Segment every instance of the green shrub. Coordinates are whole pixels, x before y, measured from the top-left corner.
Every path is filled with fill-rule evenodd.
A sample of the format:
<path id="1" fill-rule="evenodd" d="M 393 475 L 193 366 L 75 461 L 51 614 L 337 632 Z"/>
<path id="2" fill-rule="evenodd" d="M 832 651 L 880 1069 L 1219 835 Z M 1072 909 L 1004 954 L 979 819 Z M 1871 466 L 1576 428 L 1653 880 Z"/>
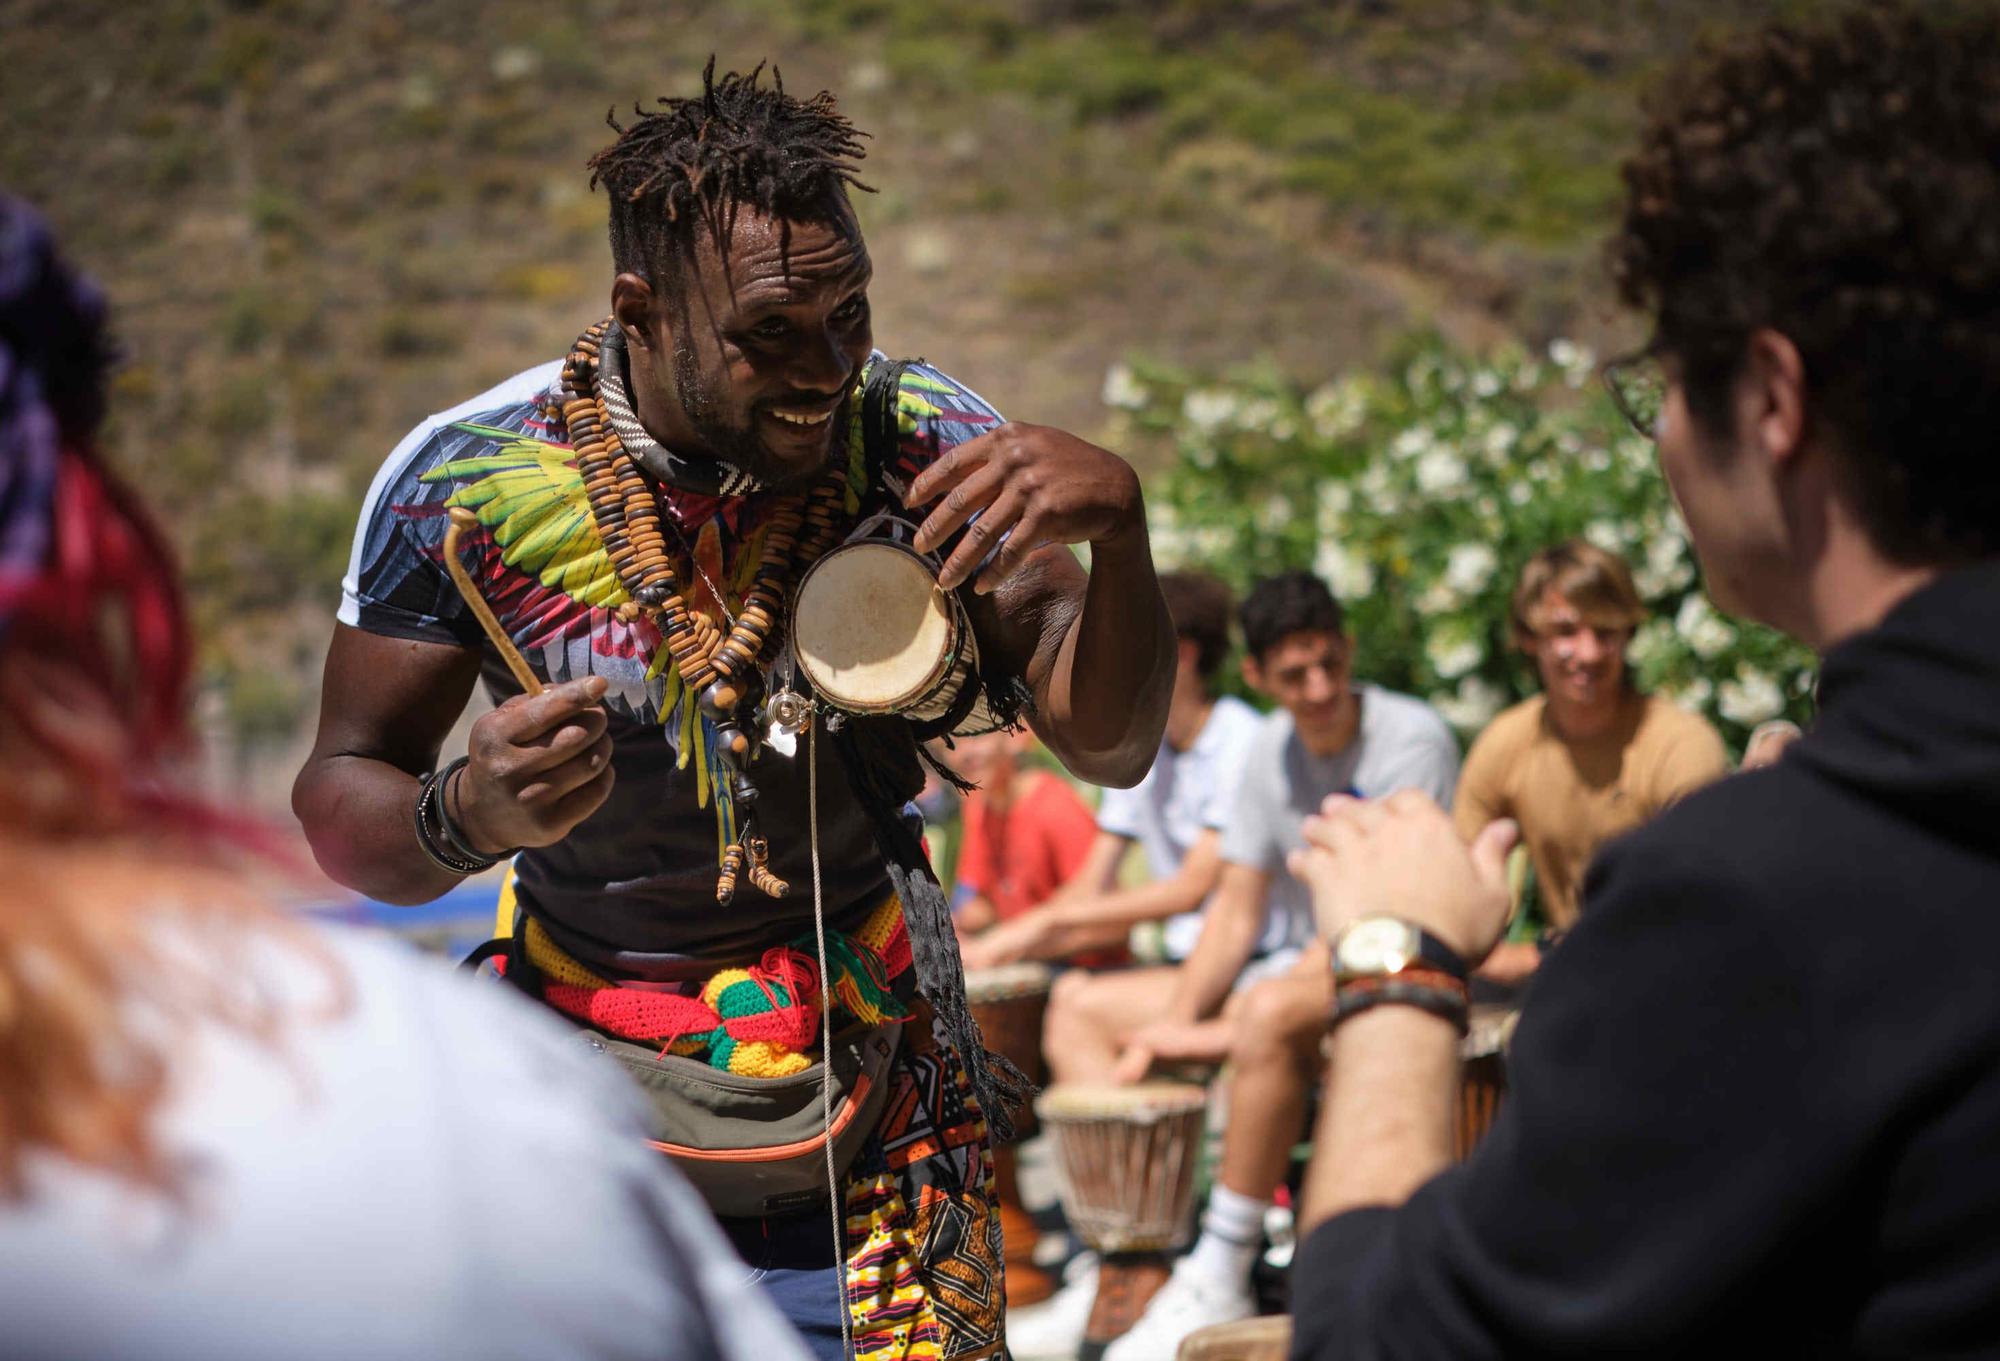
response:
<path id="1" fill-rule="evenodd" d="M 1149 490 L 1154 548 L 1161 563 L 1212 569 L 1239 589 L 1279 569 L 1307 567 L 1326 579 L 1348 608 L 1359 675 L 1428 698 L 1469 738 L 1503 705 L 1534 692 L 1534 674 L 1507 642 L 1508 600 L 1519 565 L 1540 547 L 1578 534 L 1624 555 L 1654 616 L 1636 635 L 1628 654 L 1639 682 L 1707 715 L 1735 746 L 1765 717 L 1805 717 L 1812 673 L 1810 653 L 1771 630 L 1720 617 L 1701 594 L 1685 531 L 1657 469 L 1651 442 L 1631 433 L 1595 380 L 1592 356 L 1561 340 L 1541 359 L 1513 348 L 1477 357 L 1425 338 L 1385 373 L 1355 372 L 1307 392 L 1272 371 L 1251 369 L 1221 379 L 1120 364 L 1107 376 L 1105 398 L 1137 428 L 1172 443 L 1173 459 Z"/>

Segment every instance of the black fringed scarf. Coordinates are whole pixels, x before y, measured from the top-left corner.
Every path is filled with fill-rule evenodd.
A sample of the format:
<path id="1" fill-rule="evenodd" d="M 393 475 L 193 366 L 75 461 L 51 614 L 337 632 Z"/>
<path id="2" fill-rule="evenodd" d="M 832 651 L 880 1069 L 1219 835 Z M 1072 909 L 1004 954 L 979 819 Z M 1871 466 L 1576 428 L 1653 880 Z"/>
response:
<path id="1" fill-rule="evenodd" d="M 868 815 L 894 889 L 902 901 L 920 994 L 933 1009 L 935 1035 L 958 1053 L 996 1143 L 1010 1143 L 1014 1130 L 1013 1112 L 1033 1097 L 1037 1088 L 1011 1060 L 987 1050 L 966 999 L 963 971 L 948 901 L 921 843 L 921 819 L 908 805 L 924 782 L 915 738 L 906 720 L 891 718 L 848 718 L 832 736 L 854 795 Z"/>

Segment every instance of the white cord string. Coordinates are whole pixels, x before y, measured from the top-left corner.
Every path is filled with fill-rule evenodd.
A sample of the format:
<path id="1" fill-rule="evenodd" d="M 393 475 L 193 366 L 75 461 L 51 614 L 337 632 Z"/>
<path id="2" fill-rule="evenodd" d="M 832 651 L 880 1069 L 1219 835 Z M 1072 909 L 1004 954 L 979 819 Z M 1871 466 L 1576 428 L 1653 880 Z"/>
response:
<path id="1" fill-rule="evenodd" d="M 823 1139 L 832 1231 L 836 1256 L 835 1273 L 838 1287 L 843 1358 L 854 1357 L 848 1296 L 844 1234 L 844 1212 L 833 1148 L 833 1053 L 831 1041 L 831 1018 L 834 1000 L 829 972 L 823 902 L 817 804 L 816 737 L 819 725 L 815 718 L 807 724 L 807 760 L 810 850 L 816 939 L 820 980 L 823 1074 L 822 1083 Z"/>

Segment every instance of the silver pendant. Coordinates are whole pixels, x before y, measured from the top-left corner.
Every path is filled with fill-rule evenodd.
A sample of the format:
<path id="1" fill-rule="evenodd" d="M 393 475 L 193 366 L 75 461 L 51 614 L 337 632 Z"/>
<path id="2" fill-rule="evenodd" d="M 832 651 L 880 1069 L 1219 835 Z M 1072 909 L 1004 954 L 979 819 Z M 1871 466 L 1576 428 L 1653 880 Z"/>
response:
<path id="1" fill-rule="evenodd" d="M 782 689 L 767 701 L 760 717 L 766 732 L 766 745 L 789 758 L 795 754 L 798 735 L 809 726 L 812 718 L 811 705 L 805 697 L 789 689 Z"/>

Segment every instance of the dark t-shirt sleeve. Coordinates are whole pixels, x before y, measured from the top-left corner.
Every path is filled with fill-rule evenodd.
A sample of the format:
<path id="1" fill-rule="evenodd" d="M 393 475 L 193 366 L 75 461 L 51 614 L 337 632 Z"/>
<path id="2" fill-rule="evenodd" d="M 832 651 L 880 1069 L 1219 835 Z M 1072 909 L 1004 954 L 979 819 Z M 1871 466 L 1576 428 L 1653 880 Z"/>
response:
<path id="1" fill-rule="evenodd" d="M 1805 1069 L 1814 1020 L 1778 934 L 1765 921 L 1745 880 L 1655 826 L 1603 853 L 1586 889 L 1591 910 L 1545 966 L 1509 1054 L 1509 1094 L 1494 1127 L 1469 1160 L 1429 1181 L 1402 1208 L 1353 1211 L 1323 1224 L 1304 1244 L 1294 1270 L 1295 1358 L 1702 1355 L 1740 1340 L 1742 1281 L 1771 1281 L 1811 1228 L 1806 1212 L 1842 1142 L 1814 1105 L 1830 1083 Z"/>

